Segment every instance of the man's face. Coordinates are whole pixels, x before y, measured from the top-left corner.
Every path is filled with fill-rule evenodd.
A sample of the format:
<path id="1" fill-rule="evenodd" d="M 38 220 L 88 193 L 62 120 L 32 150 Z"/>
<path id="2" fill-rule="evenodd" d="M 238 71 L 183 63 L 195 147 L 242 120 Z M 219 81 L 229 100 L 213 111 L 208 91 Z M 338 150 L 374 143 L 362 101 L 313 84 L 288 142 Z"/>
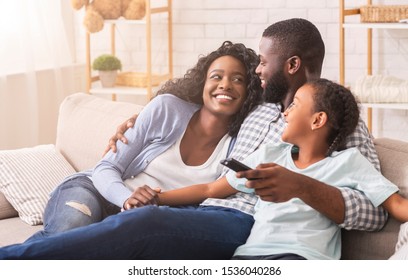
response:
<path id="1" fill-rule="evenodd" d="M 282 102 L 286 95 L 289 89 L 289 83 L 285 75 L 284 69 L 286 62 L 287 57 L 283 57 L 275 46 L 272 38 L 262 37 L 262 38 L 259 44 L 259 53 L 260 63 L 256 69 L 256 73 L 257 73 L 261 80 L 261 85 L 264 90 L 264 97 L 265 101 L 271 103 L 275 103 Z"/>

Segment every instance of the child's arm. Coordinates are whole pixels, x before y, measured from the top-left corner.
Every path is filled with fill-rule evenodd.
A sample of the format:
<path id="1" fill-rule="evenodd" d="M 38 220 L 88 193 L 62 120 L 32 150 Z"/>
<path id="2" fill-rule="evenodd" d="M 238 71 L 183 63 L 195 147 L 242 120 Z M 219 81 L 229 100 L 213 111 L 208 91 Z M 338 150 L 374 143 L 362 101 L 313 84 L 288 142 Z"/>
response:
<path id="1" fill-rule="evenodd" d="M 408 199 L 406 199 L 400 195 L 396 193 L 394 193 L 387 199 L 382 203 L 382 206 L 396 219 L 402 222 L 407 222 L 408 220 Z"/>
<path id="2" fill-rule="evenodd" d="M 224 198 L 230 195 L 237 193 L 237 190 L 230 186 L 226 178 L 223 177 L 212 183 L 204 184 L 199 184 L 181 188 L 179 189 L 164 192 L 158 194 L 158 198 L 157 200 L 159 205 L 163 205 L 174 206 L 194 204 L 200 203 L 207 198 Z"/>

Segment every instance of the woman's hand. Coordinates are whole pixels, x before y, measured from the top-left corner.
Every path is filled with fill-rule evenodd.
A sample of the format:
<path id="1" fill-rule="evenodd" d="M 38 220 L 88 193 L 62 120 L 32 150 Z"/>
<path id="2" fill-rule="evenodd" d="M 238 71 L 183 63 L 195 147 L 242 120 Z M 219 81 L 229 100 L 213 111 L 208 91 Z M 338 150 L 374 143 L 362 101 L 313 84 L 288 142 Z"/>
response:
<path id="1" fill-rule="evenodd" d="M 116 142 L 119 140 L 124 143 L 127 144 L 127 139 L 124 135 L 125 132 L 130 128 L 134 126 L 137 116 L 138 115 L 133 115 L 133 116 L 118 126 L 115 135 L 114 135 L 109 139 L 109 143 L 107 147 L 106 147 L 104 151 L 104 155 L 110 150 L 112 150 L 112 152 L 116 153 L 117 149 Z"/>
<path id="2" fill-rule="evenodd" d="M 156 205 L 158 204 L 157 199 L 157 195 L 161 192 L 161 188 L 155 188 L 153 189 L 146 185 L 143 185 L 135 190 L 132 194 L 125 202 L 123 206 L 123 210 L 127 210 L 148 205 Z"/>

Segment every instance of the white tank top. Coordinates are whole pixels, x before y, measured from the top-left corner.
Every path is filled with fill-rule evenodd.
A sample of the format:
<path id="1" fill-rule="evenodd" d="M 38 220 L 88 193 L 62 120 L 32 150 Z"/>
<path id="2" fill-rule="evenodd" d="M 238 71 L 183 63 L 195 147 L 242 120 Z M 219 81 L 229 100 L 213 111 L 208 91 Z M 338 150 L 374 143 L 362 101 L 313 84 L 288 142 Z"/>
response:
<path id="1" fill-rule="evenodd" d="M 182 136 L 167 150 L 151 161 L 144 171 L 132 178 L 125 180 L 125 185 L 132 191 L 143 185 L 147 185 L 152 188 L 161 187 L 162 191 L 178 188 L 195 184 L 206 183 L 216 180 L 221 174 L 223 166 L 220 164 L 220 160 L 226 158 L 231 137 L 226 134 L 219 142 L 212 154 L 204 164 L 197 166 L 189 166 L 184 163 L 181 157 L 180 150 L 180 145 Z"/>

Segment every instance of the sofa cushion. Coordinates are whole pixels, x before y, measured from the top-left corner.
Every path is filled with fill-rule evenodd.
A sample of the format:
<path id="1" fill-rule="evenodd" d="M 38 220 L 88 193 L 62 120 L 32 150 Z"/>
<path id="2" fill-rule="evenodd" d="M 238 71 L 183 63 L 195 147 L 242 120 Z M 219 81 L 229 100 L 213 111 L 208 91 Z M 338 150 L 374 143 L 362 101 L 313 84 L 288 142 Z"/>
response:
<path id="1" fill-rule="evenodd" d="M 33 225 L 37 225 L 42 223 L 42 217 L 44 209 L 49 197 L 49 193 L 66 177 L 76 172 L 65 159 L 56 150 L 54 145 L 40 145 L 35 147 L 0 151 L 0 189 L 10 203 L 17 211 L 21 219 L 28 224 Z"/>
<path id="2" fill-rule="evenodd" d="M 18 213 L 11 204 L 7 200 L 2 192 L 0 192 L 0 220 L 2 219 L 6 219 L 12 217 L 17 217 L 18 215 Z"/>
<path id="3" fill-rule="evenodd" d="M 398 241 L 396 245 L 396 250 L 398 250 L 403 246 L 407 244 L 408 244 L 408 222 L 405 222 L 405 223 L 401 225 L 398 237 Z M 408 254 L 408 251 L 407 252 Z"/>
<path id="4" fill-rule="evenodd" d="M 399 228 L 401 223 L 391 217 L 385 226 L 381 231 L 375 232 L 356 231 L 352 230 L 350 231 L 342 230 L 342 259 L 388 259 L 394 252 L 398 237 Z M 387 138 L 378 138 L 374 140 L 375 146 L 380 162 L 382 174 L 388 179 L 399 187 L 401 195 L 408 197 L 408 146 L 406 142 Z"/>
<path id="5" fill-rule="evenodd" d="M 374 232 L 351 230 L 342 230 L 342 254 L 341 259 L 352 260 L 364 260 L 368 259 L 373 260 L 382 260 L 387 259 L 395 252 L 395 245 L 398 239 L 398 234 L 400 223 L 391 217 L 381 231 Z"/>
<path id="6" fill-rule="evenodd" d="M 85 170 L 94 167 L 101 158 L 111 136 L 116 132 L 116 128 L 128 118 L 142 110 L 143 106 L 130 103 L 107 100 L 103 98 L 84 93 L 75 93 L 65 98 L 60 107 L 57 132 L 56 146 L 59 151 L 77 171 Z"/>
<path id="7" fill-rule="evenodd" d="M 381 170 L 383 175 L 392 182 L 398 186 L 400 190 L 400 194 L 408 198 L 408 147 L 407 143 L 402 141 L 393 139 L 385 138 L 379 138 L 374 140 L 375 146 L 380 160 Z"/>
<path id="8" fill-rule="evenodd" d="M 41 225 L 32 226 L 25 223 L 18 217 L 13 217 L 15 218 L 11 218 L 0 220 L 0 247 L 23 242 L 32 235 L 37 232 L 43 229 L 43 226 Z"/>

